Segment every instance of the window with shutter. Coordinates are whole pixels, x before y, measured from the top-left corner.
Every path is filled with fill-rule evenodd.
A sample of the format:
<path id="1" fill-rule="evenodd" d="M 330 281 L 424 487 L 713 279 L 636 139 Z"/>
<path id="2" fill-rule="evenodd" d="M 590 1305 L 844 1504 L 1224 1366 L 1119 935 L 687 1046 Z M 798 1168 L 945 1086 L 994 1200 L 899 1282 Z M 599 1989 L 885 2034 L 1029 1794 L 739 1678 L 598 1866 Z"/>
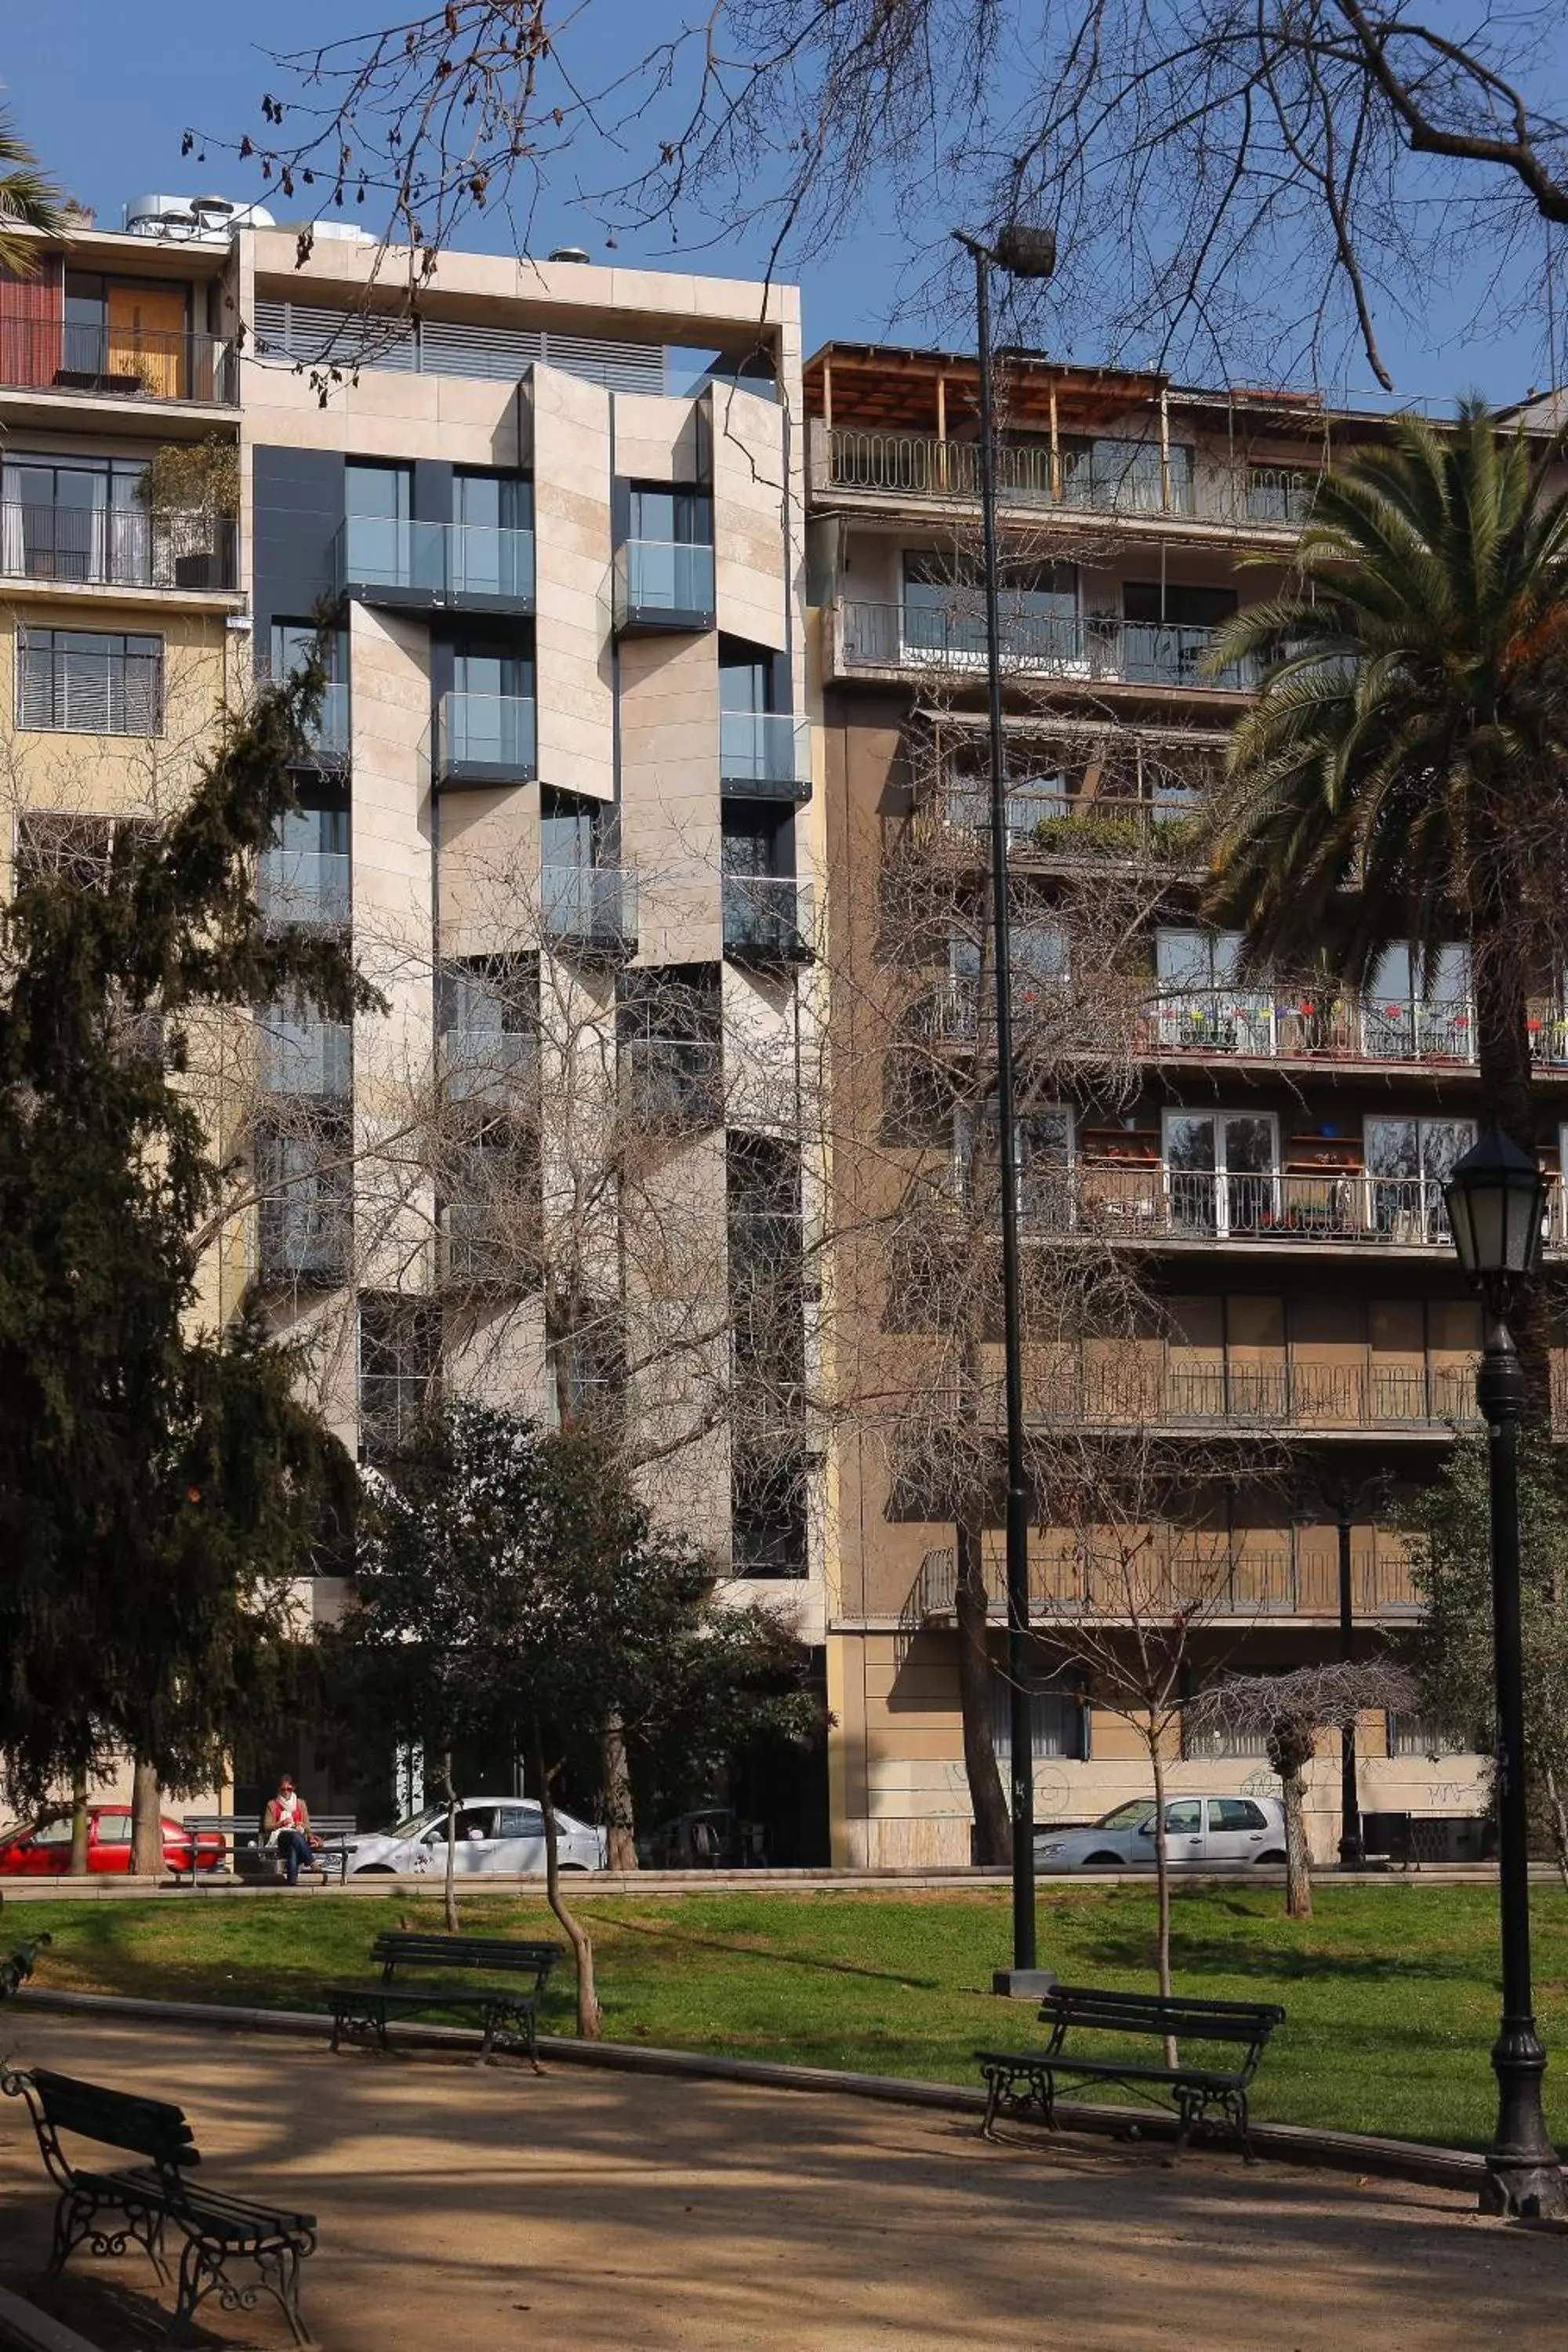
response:
<path id="1" fill-rule="evenodd" d="M 18 659 L 17 722 L 21 728 L 99 734 L 150 735 L 162 731 L 163 648 L 161 637 L 81 631 L 29 631 L 21 642 Z"/>

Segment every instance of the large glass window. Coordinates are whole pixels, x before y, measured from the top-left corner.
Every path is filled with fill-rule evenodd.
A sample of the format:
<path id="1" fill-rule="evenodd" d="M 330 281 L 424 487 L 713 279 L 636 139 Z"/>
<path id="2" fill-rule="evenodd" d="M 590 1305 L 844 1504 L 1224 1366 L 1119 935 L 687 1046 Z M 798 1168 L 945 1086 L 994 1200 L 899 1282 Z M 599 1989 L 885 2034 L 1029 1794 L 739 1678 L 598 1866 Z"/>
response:
<path id="1" fill-rule="evenodd" d="M 1058 1104 L 1034 1107 L 1015 1119 L 1015 1160 L 1018 1176 L 1019 1213 L 1022 1221 L 1042 1230 L 1064 1232 L 1070 1223 L 1070 1179 L 1073 1151 L 1074 1122 L 1071 1108 Z M 961 1192 L 982 1210 L 998 1196 L 1000 1182 L 1000 1128 L 994 1101 L 978 1117 L 973 1108 L 962 1107 L 954 1113 L 954 1145 L 957 1177 Z"/>
<path id="2" fill-rule="evenodd" d="M 706 490 L 667 485 L 631 485 L 629 496 L 629 538 L 635 541 L 678 545 L 708 546 L 712 543 L 712 501 Z"/>
<path id="3" fill-rule="evenodd" d="M 1078 1689 L 1061 1679 L 1049 1679 L 1032 1685 L 1029 1694 L 1032 1759 L 1037 1761 L 1058 1759 L 1083 1760 L 1088 1753 L 1088 1711 Z M 999 1761 L 1012 1760 L 1011 1685 L 998 1673 L 992 1681 L 992 1723 L 994 1742 Z"/>
<path id="4" fill-rule="evenodd" d="M 1069 505 L 1116 511 L 1152 514 L 1164 510 L 1163 457 L 1158 442 L 1126 436 L 1065 437 L 1059 450 L 1063 500 Z M 1191 512 L 1193 466 L 1191 446 L 1173 444 L 1168 451 L 1172 512 Z"/>
<path id="5" fill-rule="evenodd" d="M 151 579 L 151 516 L 138 491 L 147 466 L 145 459 L 65 458 L 21 454 L 5 457 L 0 485 L 0 567 L 8 577 L 148 584 Z"/>
<path id="6" fill-rule="evenodd" d="M 454 520 L 459 526 L 486 530 L 530 530 L 532 525 L 532 493 L 531 481 L 515 474 L 459 470 L 454 477 Z"/>
<path id="7" fill-rule="evenodd" d="M 1397 1242 L 1442 1243 L 1450 1237 L 1442 1191 L 1457 1162 L 1476 1139 L 1474 1123 L 1470 1120 L 1375 1117 L 1363 1123 L 1369 1216 L 1373 1229 Z"/>
<path id="8" fill-rule="evenodd" d="M 1167 1049 L 1267 1055 L 1270 1049 L 1272 1002 L 1269 992 L 1238 984 L 1241 933 L 1162 926 L 1154 938 L 1160 1044 Z"/>
<path id="9" fill-rule="evenodd" d="M 1421 953 L 1404 941 L 1393 943 L 1377 961 L 1362 993 L 1363 1047 L 1369 1055 L 1386 1059 L 1442 1058 L 1472 1059 L 1476 1051 L 1470 1013 L 1468 949 L 1461 943 L 1444 944 L 1436 953 L 1429 974 L 1424 971 Z"/>
<path id="10" fill-rule="evenodd" d="M 984 572 L 973 558 L 934 551 L 910 551 L 903 558 L 903 639 L 908 651 L 984 661 L 987 649 Z M 998 582 L 998 614 L 1003 654 L 1010 659 L 1047 663 L 1075 659 L 1078 654 L 1079 587 L 1076 569 L 1070 564 L 1049 562 L 1003 562 Z"/>
<path id="11" fill-rule="evenodd" d="M 17 702 L 17 723 L 20 728 L 98 734 L 152 735 L 161 731 L 163 723 L 163 643 L 160 636 L 79 631 L 28 629 L 19 641 Z"/>

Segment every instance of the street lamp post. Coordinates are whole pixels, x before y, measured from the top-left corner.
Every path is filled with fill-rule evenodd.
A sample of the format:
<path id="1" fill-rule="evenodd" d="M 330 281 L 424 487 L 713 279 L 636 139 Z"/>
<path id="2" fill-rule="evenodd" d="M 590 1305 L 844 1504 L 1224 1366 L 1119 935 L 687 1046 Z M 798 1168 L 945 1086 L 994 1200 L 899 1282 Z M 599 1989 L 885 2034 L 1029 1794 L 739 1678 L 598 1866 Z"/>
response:
<path id="1" fill-rule="evenodd" d="M 1340 1654 L 1342 1663 L 1353 1661 L 1355 1631 L 1352 1541 L 1354 1524 L 1364 1516 L 1375 1520 L 1388 1510 L 1394 1482 L 1382 1471 L 1359 1484 L 1348 1481 L 1310 1482 L 1301 1489 L 1295 1514 L 1298 1523 L 1331 1519 L 1336 1528 Z M 1354 1727 L 1348 1721 L 1342 1729 L 1340 1865 L 1345 1869 L 1360 1868 L 1364 1859 L 1358 1784 L 1357 1754 Z"/>
<path id="2" fill-rule="evenodd" d="M 1519 1429 L 1526 1393 L 1523 1374 L 1506 1318 L 1519 1289 L 1532 1272 L 1540 1246 L 1546 1192 L 1533 1159 L 1500 1131 L 1493 1129 L 1457 1163 L 1444 1194 L 1456 1248 L 1466 1275 L 1483 1297 L 1487 1328 L 1476 1391 L 1489 1430 L 1491 1570 L 1497 1716 L 1497 1782 L 1503 2014 L 1490 2058 L 1499 2085 L 1499 2122 L 1480 2200 L 1485 2210 L 1524 2216 L 1560 2216 L 1566 2210 L 1562 2171 L 1542 2116 L 1542 2089 L 1546 2060 L 1533 2019 L 1531 1973 L 1526 1764 L 1521 1616 L 1521 1570 L 1517 1462 Z"/>
<path id="3" fill-rule="evenodd" d="M 981 485 L 987 655 L 994 1017 L 996 1037 L 1006 1447 L 1005 1569 L 1010 1703 L 1013 1966 L 994 1975 L 994 1989 L 1018 1998 L 1039 1998 L 1057 1979 L 1037 1965 L 1027 1535 L 1030 1512 L 1025 1455 L 1016 1150 L 1011 1010 L 1011 961 L 1007 877 L 996 515 L 995 443 L 990 319 L 990 271 L 994 265 L 1018 278 L 1047 278 L 1055 267 L 1055 243 L 1049 233 L 1013 223 L 989 246 L 964 231 L 952 232 L 974 261 L 979 383 Z"/>

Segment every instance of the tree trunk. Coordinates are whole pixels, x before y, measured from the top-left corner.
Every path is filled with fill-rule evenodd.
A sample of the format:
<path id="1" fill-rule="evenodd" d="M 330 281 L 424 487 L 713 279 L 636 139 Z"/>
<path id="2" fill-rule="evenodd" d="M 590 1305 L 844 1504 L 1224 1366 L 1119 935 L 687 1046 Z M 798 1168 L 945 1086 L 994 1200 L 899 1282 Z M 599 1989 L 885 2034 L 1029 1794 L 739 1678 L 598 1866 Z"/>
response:
<path id="1" fill-rule="evenodd" d="M 1568 1810 L 1565 1806 L 1563 1789 L 1554 1771 L 1548 1766 L 1542 1775 L 1547 1798 L 1554 1858 L 1564 1887 L 1568 1889 Z"/>
<path id="2" fill-rule="evenodd" d="M 1146 1718 L 1144 1731 L 1153 1779 L 1155 1805 L 1154 1842 L 1157 1891 L 1157 1937 L 1156 1953 L 1157 1990 L 1162 1998 L 1170 1999 L 1172 1991 L 1171 1952 L 1171 1890 L 1166 1825 L 1166 1790 L 1163 1745 L 1163 1727 L 1159 1717 L 1152 1710 Z M 1174 2036 L 1164 2037 L 1164 2063 L 1173 2068 L 1180 2063 Z"/>
<path id="3" fill-rule="evenodd" d="M 618 1708 L 611 1712 L 602 1739 L 605 1802 L 607 1834 L 607 1867 L 613 1871 L 632 1872 L 639 1868 L 635 1836 L 635 1813 L 623 1719 Z"/>
<path id="4" fill-rule="evenodd" d="M 132 1832 L 131 1866 L 132 1874 L 152 1877 L 161 1876 L 164 1864 L 160 1782 L 156 1766 L 138 1760 L 134 1765 L 132 1809 Z"/>
<path id="5" fill-rule="evenodd" d="M 72 1773 L 71 1833 L 68 1865 L 71 1877 L 86 1876 L 89 1867 L 89 1784 L 86 1765 L 79 1765 Z"/>
<path id="6" fill-rule="evenodd" d="M 974 1825 L 974 1861 L 984 1868 L 1009 1868 L 1013 1861 L 1010 1809 L 996 1758 L 993 1722 L 993 1668 L 988 1647 L 986 1599 L 979 1525 L 972 1519 L 955 1527 L 955 1618 L 959 1645 L 959 1675 L 964 1763 Z"/>
<path id="7" fill-rule="evenodd" d="M 443 1756 L 442 1779 L 447 1802 L 447 1832 L 443 1896 L 445 1927 L 449 1934 L 459 1932 L 455 1882 L 456 1827 L 458 1801 L 452 1773 L 451 1753 L 448 1749 Z"/>
<path id="8" fill-rule="evenodd" d="M 1287 1874 L 1286 1912 L 1292 1918 L 1310 1918 L 1313 1909 L 1309 1847 L 1304 1819 L 1305 1773 L 1299 1761 L 1281 1778 L 1286 1829 Z"/>
<path id="9" fill-rule="evenodd" d="M 594 1982 L 594 1949 L 585 1929 L 561 1900 L 561 1830 L 555 1817 L 555 1790 L 544 1758 L 544 1744 L 536 1727 L 533 1741 L 533 1768 L 539 1778 L 539 1809 L 544 1818 L 544 1898 L 561 1923 L 577 1966 L 577 2032 L 584 2042 L 597 2042 L 602 2020 L 599 2013 L 599 1997 Z"/>

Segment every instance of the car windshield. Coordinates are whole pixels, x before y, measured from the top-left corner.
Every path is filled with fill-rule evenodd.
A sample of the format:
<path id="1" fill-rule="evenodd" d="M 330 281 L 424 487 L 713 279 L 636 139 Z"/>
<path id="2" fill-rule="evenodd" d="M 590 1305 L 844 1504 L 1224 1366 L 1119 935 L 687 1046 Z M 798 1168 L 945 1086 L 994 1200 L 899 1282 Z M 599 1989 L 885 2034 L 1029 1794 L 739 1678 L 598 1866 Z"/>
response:
<path id="1" fill-rule="evenodd" d="M 1154 1805 L 1151 1798 L 1125 1801 L 1099 1819 L 1094 1826 L 1114 1830 L 1137 1830 L 1153 1816 Z"/>
<path id="2" fill-rule="evenodd" d="M 429 1805 L 399 1822 L 385 1834 L 399 1839 L 411 1838 L 434 1822 L 444 1818 L 447 1808 L 443 1805 Z"/>

